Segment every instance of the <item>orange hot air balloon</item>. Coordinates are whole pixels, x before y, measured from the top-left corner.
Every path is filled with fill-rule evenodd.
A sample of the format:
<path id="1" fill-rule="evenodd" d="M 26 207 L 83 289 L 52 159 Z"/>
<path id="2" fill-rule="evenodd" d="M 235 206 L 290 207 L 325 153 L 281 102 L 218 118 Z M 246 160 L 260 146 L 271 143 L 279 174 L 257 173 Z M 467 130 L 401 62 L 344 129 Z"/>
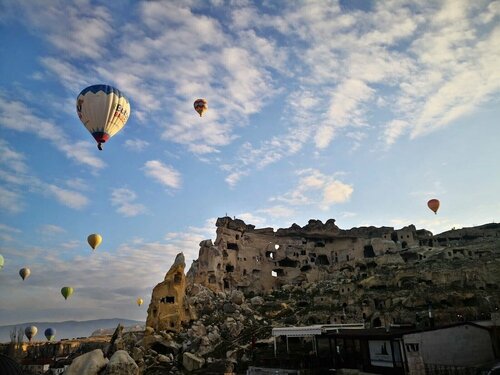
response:
<path id="1" fill-rule="evenodd" d="M 430 199 L 427 204 L 429 208 L 430 209 L 431 209 L 436 215 L 440 205 L 440 201 L 436 199 Z"/>
<path id="2" fill-rule="evenodd" d="M 196 99 L 194 103 L 194 108 L 201 118 L 203 114 L 208 108 L 208 104 L 206 99 Z"/>

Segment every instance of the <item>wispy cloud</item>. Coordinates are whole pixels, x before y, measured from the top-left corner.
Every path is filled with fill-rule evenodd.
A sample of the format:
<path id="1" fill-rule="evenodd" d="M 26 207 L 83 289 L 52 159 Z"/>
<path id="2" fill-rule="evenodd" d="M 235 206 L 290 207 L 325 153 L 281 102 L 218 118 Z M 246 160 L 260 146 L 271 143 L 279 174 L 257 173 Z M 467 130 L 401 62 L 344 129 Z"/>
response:
<path id="1" fill-rule="evenodd" d="M 60 128 L 56 127 L 53 122 L 36 115 L 22 102 L 11 100 L 5 96 L 1 91 L 0 94 L 0 125 L 11 130 L 30 133 L 35 135 L 40 138 L 51 142 L 54 146 L 65 154 L 70 159 L 77 163 L 86 165 L 96 169 L 100 169 L 105 167 L 105 163 L 90 152 L 91 142 L 81 142 L 72 143 L 69 136 Z"/>
<path id="2" fill-rule="evenodd" d="M 7 143 L 3 141 L 0 144 L 0 151 L 4 150 L 3 157 L 0 157 L 0 179 L 6 184 L 0 187 L 1 191 L 0 206 L 11 213 L 20 213 L 24 208 L 25 204 L 23 198 L 22 190 L 28 190 L 32 192 L 36 192 L 54 198 L 62 204 L 75 209 L 80 209 L 84 207 L 88 204 L 88 198 L 76 191 L 65 189 L 56 185 L 44 182 L 37 177 L 30 175 L 27 165 L 24 161 L 26 158 L 23 154 L 11 149 Z"/>
<path id="3" fill-rule="evenodd" d="M 45 224 L 38 228 L 38 232 L 43 234 L 44 235 L 53 235 L 62 234 L 66 232 L 67 231 L 63 228 L 59 226 L 51 224 Z"/>
<path id="4" fill-rule="evenodd" d="M 172 167 L 164 164 L 160 161 L 156 160 L 151 160 L 146 162 L 143 168 L 145 174 L 165 186 L 170 188 L 177 189 L 181 187 L 181 176 L 179 172 Z"/>
<path id="5" fill-rule="evenodd" d="M 142 151 L 149 146 L 149 142 L 148 142 L 144 140 L 135 140 L 127 139 L 124 144 L 126 148 L 127 148 L 134 151 L 138 151 L 138 152 Z"/>
<path id="6" fill-rule="evenodd" d="M 325 175 L 316 169 L 307 169 L 297 171 L 298 181 L 295 187 L 287 192 L 279 196 L 272 197 L 271 202 L 281 202 L 293 206 L 297 206 L 306 205 L 315 206 L 320 209 L 327 210 L 332 204 L 344 203 L 349 200 L 354 190 L 352 186 L 341 181 L 332 176 Z"/>
<path id="7" fill-rule="evenodd" d="M 7 189 L 1 186 L 0 187 L 0 207 L 5 210 L 11 213 L 17 213 L 21 212 L 24 208 L 24 203 L 22 200 L 20 193 L 12 190 Z"/>
<path id="8" fill-rule="evenodd" d="M 125 188 L 118 188 L 113 190 L 111 196 L 111 202 L 113 206 L 117 207 L 117 212 L 124 215 L 126 217 L 132 217 L 146 212 L 146 208 L 143 204 L 135 203 L 133 202 L 138 198 L 135 192 L 129 189 Z"/>
<path id="9" fill-rule="evenodd" d="M 46 188 L 46 192 L 57 200 L 62 204 L 75 209 L 81 209 L 88 205 L 89 201 L 87 197 L 78 192 L 65 189 L 52 184 L 48 184 L 44 187 Z"/>

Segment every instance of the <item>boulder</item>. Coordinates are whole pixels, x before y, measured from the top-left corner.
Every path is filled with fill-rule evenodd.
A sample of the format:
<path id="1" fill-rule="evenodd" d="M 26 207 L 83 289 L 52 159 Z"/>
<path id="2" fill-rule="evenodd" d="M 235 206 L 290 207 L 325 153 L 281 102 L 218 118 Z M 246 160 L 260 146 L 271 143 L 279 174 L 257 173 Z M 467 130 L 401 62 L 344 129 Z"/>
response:
<path id="1" fill-rule="evenodd" d="M 74 359 L 70 366 L 65 370 L 64 375 L 96 375 L 109 363 L 108 359 L 104 358 L 104 352 L 100 349 L 96 349 L 86 353 Z"/>
<path id="2" fill-rule="evenodd" d="M 244 295 L 241 291 L 237 290 L 233 290 L 230 298 L 231 302 L 237 305 L 241 305 L 244 301 L 245 299 Z"/>
<path id="3" fill-rule="evenodd" d="M 264 303 L 264 298 L 263 298 L 260 296 L 256 296 L 251 299 L 250 300 L 250 304 L 253 306 L 262 306 Z"/>
<path id="4" fill-rule="evenodd" d="M 203 366 L 205 361 L 203 358 L 199 357 L 192 353 L 186 352 L 184 353 L 183 354 L 183 364 L 184 368 L 188 371 L 192 371 L 198 369 L 199 369 Z"/>
<path id="5" fill-rule="evenodd" d="M 130 355 L 124 350 L 119 350 L 114 353 L 109 362 L 103 375 L 139 375 L 139 369 L 137 365 Z"/>
<path id="6" fill-rule="evenodd" d="M 223 309 L 224 313 L 229 314 L 235 313 L 236 311 L 236 307 L 232 304 L 228 302 L 226 302 L 225 304 L 224 302 Z"/>

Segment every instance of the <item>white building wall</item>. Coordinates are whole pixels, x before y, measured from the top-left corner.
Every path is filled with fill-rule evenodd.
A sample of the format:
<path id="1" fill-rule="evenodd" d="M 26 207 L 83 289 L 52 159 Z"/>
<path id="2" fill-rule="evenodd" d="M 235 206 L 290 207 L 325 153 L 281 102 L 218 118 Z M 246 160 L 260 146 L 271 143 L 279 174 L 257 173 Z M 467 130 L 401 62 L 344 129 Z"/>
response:
<path id="1" fill-rule="evenodd" d="M 453 327 L 403 335 L 404 344 L 418 343 L 421 356 L 425 364 L 434 364 L 455 366 L 468 367 L 485 364 L 495 360 L 492 343 L 489 332 L 485 329 L 469 325 L 462 325 Z"/>

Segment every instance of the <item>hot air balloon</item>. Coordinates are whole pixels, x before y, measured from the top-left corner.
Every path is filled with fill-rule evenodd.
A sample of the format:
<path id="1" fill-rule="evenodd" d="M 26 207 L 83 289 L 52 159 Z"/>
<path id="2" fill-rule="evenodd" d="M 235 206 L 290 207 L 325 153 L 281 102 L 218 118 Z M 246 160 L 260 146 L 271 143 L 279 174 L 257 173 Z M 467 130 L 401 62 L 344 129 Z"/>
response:
<path id="1" fill-rule="evenodd" d="M 206 99 L 196 99 L 194 103 L 194 108 L 201 118 L 203 114 L 208 108 L 208 104 Z"/>
<path id="2" fill-rule="evenodd" d="M 88 236 L 87 240 L 92 249 L 94 250 L 101 244 L 102 240 L 102 236 L 101 236 L 98 234 L 92 234 Z"/>
<path id="3" fill-rule="evenodd" d="M 144 302 L 142 298 L 138 298 L 137 301 L 136 300 L 138 306 L 141 306 L 143 303 Z"/>
<path id="4" fill-rule="evenodd" d="M 30 269 L 25 267 L 25 268 L 20 269 L 19 274 L 22 278 L 24 280 L 29 277 L 31 273 Z"/>
<path id="5" fill-rule="evenodd" d="M 52 341 L 55 337 L 56 333 L 56 330 L 52 328 L 47 328 L 44 333 L 48 341 Z"/>
<path id="6" fill-rule="evenodd" d="M 102 145 L 123 128 L 129 118 L 130 112 L 130 105 L 128 99 L 117 89 L 111 86 L 102 84 L 90 86 L 81 91 L 77 98 L 76 106 L 78 115 L 81 121 L 98 143 L 98 149 L 102 151 Z"/>
<path id="7" fill-rule="evenodd" d="M 430 209 L 431 209 L 436 215 L 440 205 L 440 201 L 436 199 L 430 199 L 427 204 Z"/>
<path id="8" fill-rule="evenodd" d="M 61 293 L 65 299 L 66 301 L 68 297 L 72 295 L 74 290 L 72 289 L 74 288 L 70 287 L 64 286 L 66 287 L 61 288 Z"/>
<path id="9" fill-rule="evenodd" d="M 0 255 L 0 271 L 4 266 L 4 259 L 2 255 Z"/>
<path id="10" fill-rule="evenodd" d="M 31 342 L 31 339 L 36 335 L 38 330 L 36 326 L 30 326 L 25 328 L 25 334 L 29 341 Z"/>

